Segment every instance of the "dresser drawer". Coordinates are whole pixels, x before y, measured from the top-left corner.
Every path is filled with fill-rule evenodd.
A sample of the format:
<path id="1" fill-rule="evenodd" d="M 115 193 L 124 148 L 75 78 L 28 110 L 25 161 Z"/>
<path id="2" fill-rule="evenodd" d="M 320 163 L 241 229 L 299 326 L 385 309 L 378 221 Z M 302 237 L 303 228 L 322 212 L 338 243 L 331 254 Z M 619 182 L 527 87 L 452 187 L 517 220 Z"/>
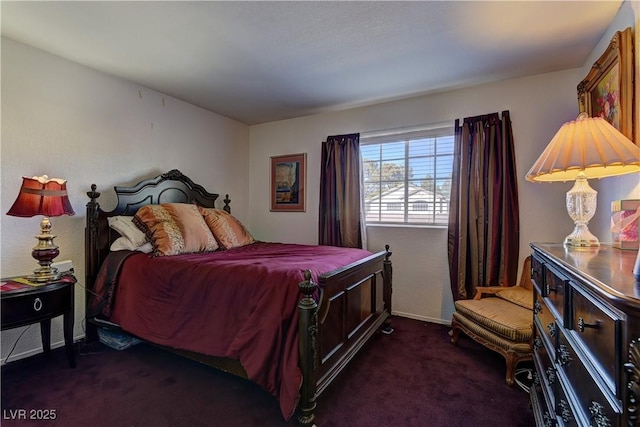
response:
<path id="1" fill-rule="evenodd" d="M 572 294 L 571 333 L 579 343 L 583 345 L 588 359 L 592 362 L 599 373 L 604 379 L 613 393 L 617 393 L 615 386 L 616 368 L 616 357 L 615 350 L 619 340 L 622 321 L 620 316 L 603 304 L 597 301 L 591 296 L 578 288 L 572 287 Z"/>
<path id="2" fill-rule="evenodd" d="M 555 405 L 558 421 L 561 421 L 564 426 L 569 427 L 575 427 L 580 426 L 578 419 L 575 414 L 565 391 L 564 386 L 559 380 L 556 395 L 557 397 Z"/>
<path id="3" fill-rule="evenodd" d="M 29 324 L 59 315 L 71 309 L 73 302 L 73 284 L 65 283 L 43 286 L 41 290 L 22 293 L 6 294 L 2 296 L 1 305 L 1 321 L 2 329 L 7 329 Z"/>
<path id="4" fill-rule="evenodd" d="M 545 389 L 545 393 L 548 397 L 550 402 L 555 401 L 555 391 L 557 375 L 552 359 L 549 354 L 547 349 L 538 335 L 534 340 L 534 362 L 536 367 L 536 371 L 540 382 L 540 386 Z M 536 330 L 536 335 L 539 333 Z"/>
<path id="5" fill-rule="evenodd" d="M 533 255 L 531 258 L 531 280 L 538 292 L 542 292 L 543 282 L 544 284 L 543 269 L 544 265 L 540 259 Z"/>
<path id="6" fill-rule="evenodd" d="M 547 298 L 548 304 L 555 312 L 555 317 L 560 324 L 564 326 L 565 314 L 565 304 L 568 282 L 566 278 L 557 272 L 547 264 L 545 267 L 545 277 L 543 291 L 543 296 Z"/>
<path id="7" fill-rule="evenodd" d="M 552 413 L 545 399 L 545 395 L 539 385 L 534 382 L 534 384 L 530 391 L 530 396 L 531 406 L 533 411 L 535 423 L 538 426 L 545 426 L 554 425 L 555 417 Z"/>
<path id="8" fill-rule="evenodd" d="M 571 391 L 563 390 L 565 396 L 572 408 L 572 412 L 580 425 L 615 426 L 620 426 L 621 413 L 620 402 L 611 394 L 598 377 L 583 362 L 571 343 L 564 334 L 562 330 L 559 331 L 557 356 L 558 378 L 562 384 L 571 384 Z"/>
<path id="9" fill-rule="evenodd" d="M 536 301 L 534 304 L 534 322 L 540 331 L 540 336 L 546 341 L 546 345 L 550 348 L 550 355 L 552 359 L 555 358 L 555 354 L 554 350 L 556 345 L 556 328 L 557 328 L 554 316 L 546 303 L 545 299 L 538 295 L 536 295 Z"/>

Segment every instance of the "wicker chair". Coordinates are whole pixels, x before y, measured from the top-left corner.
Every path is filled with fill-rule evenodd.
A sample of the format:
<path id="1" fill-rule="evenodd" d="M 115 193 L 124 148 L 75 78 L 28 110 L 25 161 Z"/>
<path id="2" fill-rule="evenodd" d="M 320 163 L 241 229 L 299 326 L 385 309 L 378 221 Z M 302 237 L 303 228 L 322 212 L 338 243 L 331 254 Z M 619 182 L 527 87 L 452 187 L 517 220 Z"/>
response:
<path id="1" fill-rule="evenodd" d="M 504 356 L 506 360 L 506 383 L 511 386 L 514 382 L 516 364 L 525 361 L 532 360 L 533 306 L 533 289 L 530 277 L 530 257 L 526 257 L 524 266 L 519 285 L 510 287 L 497 286 L 477 288 L 474 299 L 456 301 L 452 322 L 452 343 L 456 345 L 461 332 L 488 348 L 497 352 Z"/>

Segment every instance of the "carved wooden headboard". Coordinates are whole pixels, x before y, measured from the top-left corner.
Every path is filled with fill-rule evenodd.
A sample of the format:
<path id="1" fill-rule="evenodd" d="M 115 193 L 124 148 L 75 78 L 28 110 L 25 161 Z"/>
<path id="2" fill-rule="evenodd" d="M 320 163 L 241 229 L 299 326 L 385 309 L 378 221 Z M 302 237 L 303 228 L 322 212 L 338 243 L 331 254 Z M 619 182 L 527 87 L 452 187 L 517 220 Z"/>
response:
<path id="1" fill-rule="evenodd" d="M 141 206 L 152 204 L 171 203 L 193 203 L 205 207 L 214 207 L 219 194 L 210 193 L 183 174 L 178 170 L 174 169 L 154 178 L 144 180 L 131 187 L 118 186 L 114 187 L 117 198 L 117 206 L 111 211 L 107 212 L 102 210 L 97 200 L 100 196 L 95 183 L 91 187 L 91 191 L 86 193 L 90 199 L 86 206 L 85 249 L 85 263 L 86 281 L 85 285 L 88 290 L 92 290 L 97 275 L 104 260 L 109 253 L 110 246 L 120 235 L 114 230 L 109 227 L 108 218 L 113 216 L 122 215 L 133 216 Z M 230 213 L 229 199 L 227 194 L 222 209 Z"/>

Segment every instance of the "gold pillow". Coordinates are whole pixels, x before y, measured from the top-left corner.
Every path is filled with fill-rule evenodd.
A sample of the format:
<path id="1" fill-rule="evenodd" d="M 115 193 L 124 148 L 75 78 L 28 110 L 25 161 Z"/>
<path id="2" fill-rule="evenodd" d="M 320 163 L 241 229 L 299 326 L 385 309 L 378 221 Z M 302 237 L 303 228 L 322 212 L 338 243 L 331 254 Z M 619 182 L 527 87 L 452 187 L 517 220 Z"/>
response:
<path id="1" fill-rule="evenodd" d="M 255 242 L 255 240 L 242 223 L 230 214 L 222 210 L 211 208 L 204 208 L 200 207 L 199 209 L 206 223 L 222 248 L 227 249 L 244 246 Z"/>
<path id="2" fill-rule="evenodd" d="M 158 205 L 147 205 L 140 208 L 134 217 L 133 222 L 144 232 L 154 248 L 154 255 L 161 256 L 210 251 L 217 250 L 219 246 L 196 205 L 177 203 L 169 203 Z"/>
<path id="3" fill-rule="evenodd" d="M 517 287 L 508 287 L 503 290 L 497 291 L 496 296 L 513 303 L 533 311 L 533 292 L 530 290 L 515 286 Z"/>

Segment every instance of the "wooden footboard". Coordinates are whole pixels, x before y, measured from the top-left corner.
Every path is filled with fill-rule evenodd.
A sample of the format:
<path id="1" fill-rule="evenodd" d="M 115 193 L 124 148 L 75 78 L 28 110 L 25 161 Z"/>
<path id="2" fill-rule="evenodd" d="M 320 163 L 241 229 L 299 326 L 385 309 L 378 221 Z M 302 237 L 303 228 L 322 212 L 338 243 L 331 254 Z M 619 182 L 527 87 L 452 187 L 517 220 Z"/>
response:
<path id="1" fill-rule="evenodd" d="M 320 292 L 319 302 L 315 301 L 312 296 L 318 285 L 312 281 L 310 272 L 305 272 L 305 280 L 299 285 L 303 296 L 299 304 L 299 339 L 300 365 L 303 375 L 303 382 L 299 407 L 299 423 L 304 426 L 314 425 L 316 398 L 320 395 L 374 333 L 381 328 L 386 333 L 393 332 L 390 325 L 392 282 L 392 265 L 390 259 L 391 254 L 388 244 L 385 250 L 338 270 L 319 276 Z"/>

